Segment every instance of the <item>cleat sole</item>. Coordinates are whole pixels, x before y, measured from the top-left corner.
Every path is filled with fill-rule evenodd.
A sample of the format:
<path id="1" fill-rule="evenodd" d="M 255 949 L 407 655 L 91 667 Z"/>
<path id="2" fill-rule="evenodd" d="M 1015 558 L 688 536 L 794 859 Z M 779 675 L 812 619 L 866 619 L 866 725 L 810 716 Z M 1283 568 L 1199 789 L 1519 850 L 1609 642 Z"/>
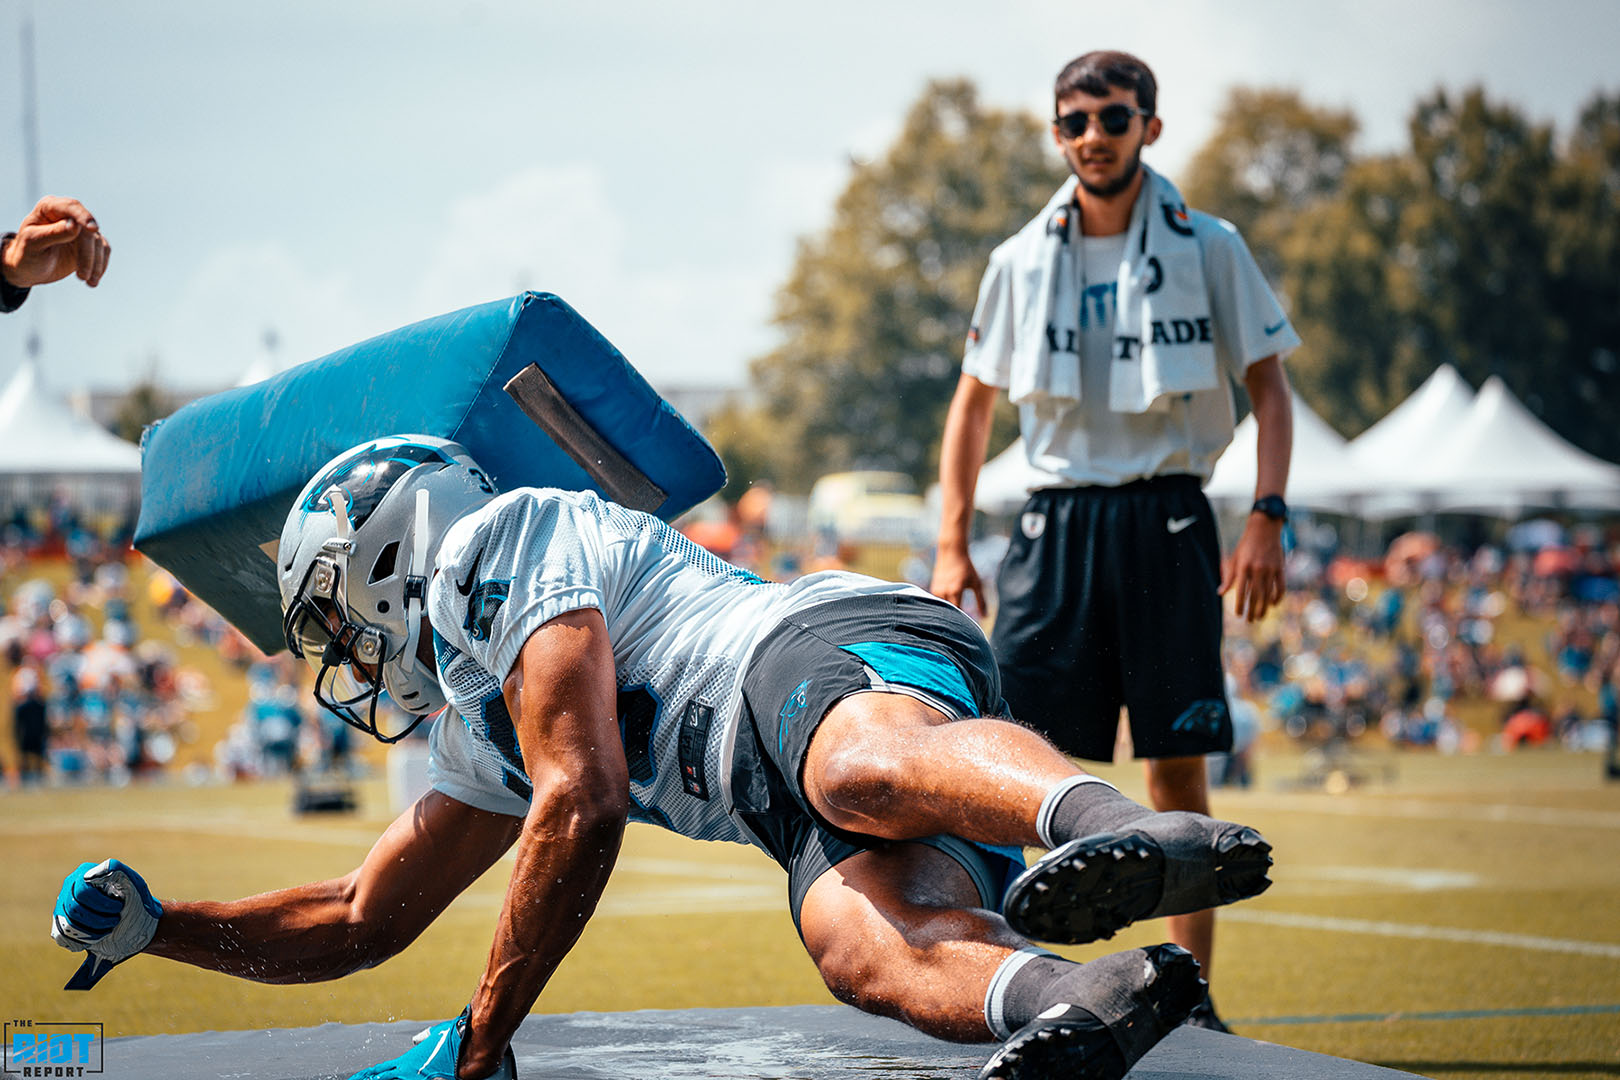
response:
<path id="1" fill-rule="evenodd" d="M 1013 929 L 1029 939 L 1066 944 L 1081 944 L 1113 937 L 1119 930 L 1148 915 L 1158 903 L 1164 881 L 1164 855 L 1158 844 L 1139 834 L 1089 836 L 1058 847 L 1019 877 L 1008 891 L 1004 913 Z"/>

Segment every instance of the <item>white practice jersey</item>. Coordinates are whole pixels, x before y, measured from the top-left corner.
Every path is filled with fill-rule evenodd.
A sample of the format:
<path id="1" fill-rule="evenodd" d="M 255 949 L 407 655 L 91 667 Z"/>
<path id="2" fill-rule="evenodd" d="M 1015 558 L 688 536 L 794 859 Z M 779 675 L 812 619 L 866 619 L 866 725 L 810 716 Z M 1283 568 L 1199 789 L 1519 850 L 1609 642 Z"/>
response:
<path id="1" fill-rule="evenodd" d="M 620 728 L 629 769 L 632 819 L 654 822 L 696 839 L 746 841 L 750 838 L 729 816 L 729 749 L 740 711 L 742 673 L 756 642 L 790 612 L 844 595 L 910 590 L 905 586 L 845 573 L 814 574 L 789 585 L 769 583 L 716 557 L 658 519 L 585 493 L 548 489 L 516 489 L 456 523 L 445 535 L 427 598 L 441 683 L 452 708 L 433 731 L 430 777 L 436 789 L 483 809 L 519 815 L 526 813 L 531 788 L 500 687 L 530 635 L 544 623 L 570 611 L 594 607 L 604 617 L 615 660 Z"/>

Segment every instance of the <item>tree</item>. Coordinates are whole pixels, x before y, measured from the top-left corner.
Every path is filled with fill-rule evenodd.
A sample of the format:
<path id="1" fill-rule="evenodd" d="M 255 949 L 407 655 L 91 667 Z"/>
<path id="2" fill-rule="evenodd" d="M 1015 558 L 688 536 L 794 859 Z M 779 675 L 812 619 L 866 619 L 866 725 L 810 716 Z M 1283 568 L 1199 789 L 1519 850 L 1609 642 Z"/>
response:
<path id="1" fill-rule="evenodd" d="M 157 385 L 155 374 L 149 374 L 128 391 L 120 401 L 112 419 L 112 431 L 120 437 L 138 445 L 146 427 L 155 421 L 169 415 L 176 406 L 171 397 Z"/>
<path id="2" fill-rule="evenodd" d="M 1244 236 L 1267 275 L 1275 280 L 1281 269 L 1277 253 L 1295 217 L 1339 191 L 1352 162 L 1352 143 L 1360 125 L 1352 113 L 1315 107 L 1305 103 L 1296 90 L 1237 88 L 1232 89 L 1219 117 L 1216 132 L 1193 157 L 1181 188 L 1190 205 L 1230 220 Z"/>
<path id="3" fill-rule="evenodd" d="M 1620 460 L 1620 426 L 1613 423 L 1613 408 L 1620 399 L 1620 95 L 1597 95 L 1584 107 L 1559 163 L 1554 198 L 1556 208 L 1549 251 L 1553 281 L 1551 304 L 1565 328 L 1568 365 L 1563 377 L 1550 381 L 1541 393 L 1549 417 L 1586 417 L 1585 437 L 1578 440 L 1589 450 L 1611 460 Z"/>
<path id="4" fill-rule="evenodd" d="M 944 413 L 957 381 L 962 346 L 989 251 L 1036 213 L 1066 176 L 1060 158 L 1050 150 L 1044 126 L 1032 116 L 984 107 L 971 81 L 932 82 L 908 112 L 901 135 L 878 162 L 856 163 L 827 230 L 800 243 L 793 271 L 778 293 L 773 323 L 783 332 L 780 346 L 750 365 L 756 408 L 727 411 L 709 425 L 711 437 L 732 468 L 774 481 L 781 490 L 804 491 L 823 473 L 853 468 L 882 468 L 906 472 L 923 484 L 933 475 Z M 1006 445 L 1013 429 L 1010 413 L 1004 411 L 994 445 Z"/>
<path id="5" fill-rule="evenodd" d="M 1416 103 L 1409 125 L 1409 148 L 1393 155 L 1358 159 L 1347 152 L 1354 118 L 1304 105 L 1292 93 L 1235 91 L 1216 133 L 1196 158 L 1185 189 L 1191 202 L 1239 223 L 1282 296 L 1306 344 L 1289 360 L 1291 373 L 1303 395 L 1345 434 L 1354 434 L 1388 411 L 1442 363 L 1452 363 L 1476 386 L 1494 374 L 1562 436 L 1600 455 L 1620 458 L 1620 433 L 1606 412 L 1620 385 L 1620 99 L 1598 95 L 1588 106 L 1562 149 L 1552 129 L 1473 88 L 1457 96 L 1441 89 Z"/>

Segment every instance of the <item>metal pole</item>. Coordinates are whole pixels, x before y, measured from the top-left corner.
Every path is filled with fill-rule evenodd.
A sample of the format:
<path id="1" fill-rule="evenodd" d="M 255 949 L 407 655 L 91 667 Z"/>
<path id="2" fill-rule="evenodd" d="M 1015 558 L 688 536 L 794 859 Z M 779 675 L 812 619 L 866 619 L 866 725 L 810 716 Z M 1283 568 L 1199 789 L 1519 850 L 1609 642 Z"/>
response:
<path id="1" fill-rule="evenodd" d="M 25 177 L 25 198 L 30 209 L 43 195 L 40 173 L 38 120 L 34 33 L 31 6 L 24 6 L 21 28 L 21 58 L 23 114 L 22 118 Z M 25 344 L 25 355 L 28 362 L 37 362 L 42 350 L 41 322 L 43 305 L 36 303 L 29 305 L 30 328 Z"/>
<path id="2" fill-rule="evenodd" d="M 25 9 L 21 29 L 21 57 L 23 114 L 22 118 L 25 172 L 25 196 L 30 206 L 44 196 L 40 178 L 34 31 L 31 11 Z"/>

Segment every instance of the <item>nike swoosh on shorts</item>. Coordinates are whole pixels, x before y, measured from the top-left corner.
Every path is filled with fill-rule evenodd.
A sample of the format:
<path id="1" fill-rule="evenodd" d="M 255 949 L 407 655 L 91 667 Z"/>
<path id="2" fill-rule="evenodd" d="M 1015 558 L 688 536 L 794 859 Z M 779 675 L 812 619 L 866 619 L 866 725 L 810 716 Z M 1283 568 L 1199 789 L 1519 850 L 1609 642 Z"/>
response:
<path id="1" fill-rule="evenodd" d="M 1167 519 L 1167 531 L 1172 534 L 1176 534 L 1182 531 L 1194 523 L 1197 519 L 1196 515 L 1183 518 L 1171 518 Z"/>

